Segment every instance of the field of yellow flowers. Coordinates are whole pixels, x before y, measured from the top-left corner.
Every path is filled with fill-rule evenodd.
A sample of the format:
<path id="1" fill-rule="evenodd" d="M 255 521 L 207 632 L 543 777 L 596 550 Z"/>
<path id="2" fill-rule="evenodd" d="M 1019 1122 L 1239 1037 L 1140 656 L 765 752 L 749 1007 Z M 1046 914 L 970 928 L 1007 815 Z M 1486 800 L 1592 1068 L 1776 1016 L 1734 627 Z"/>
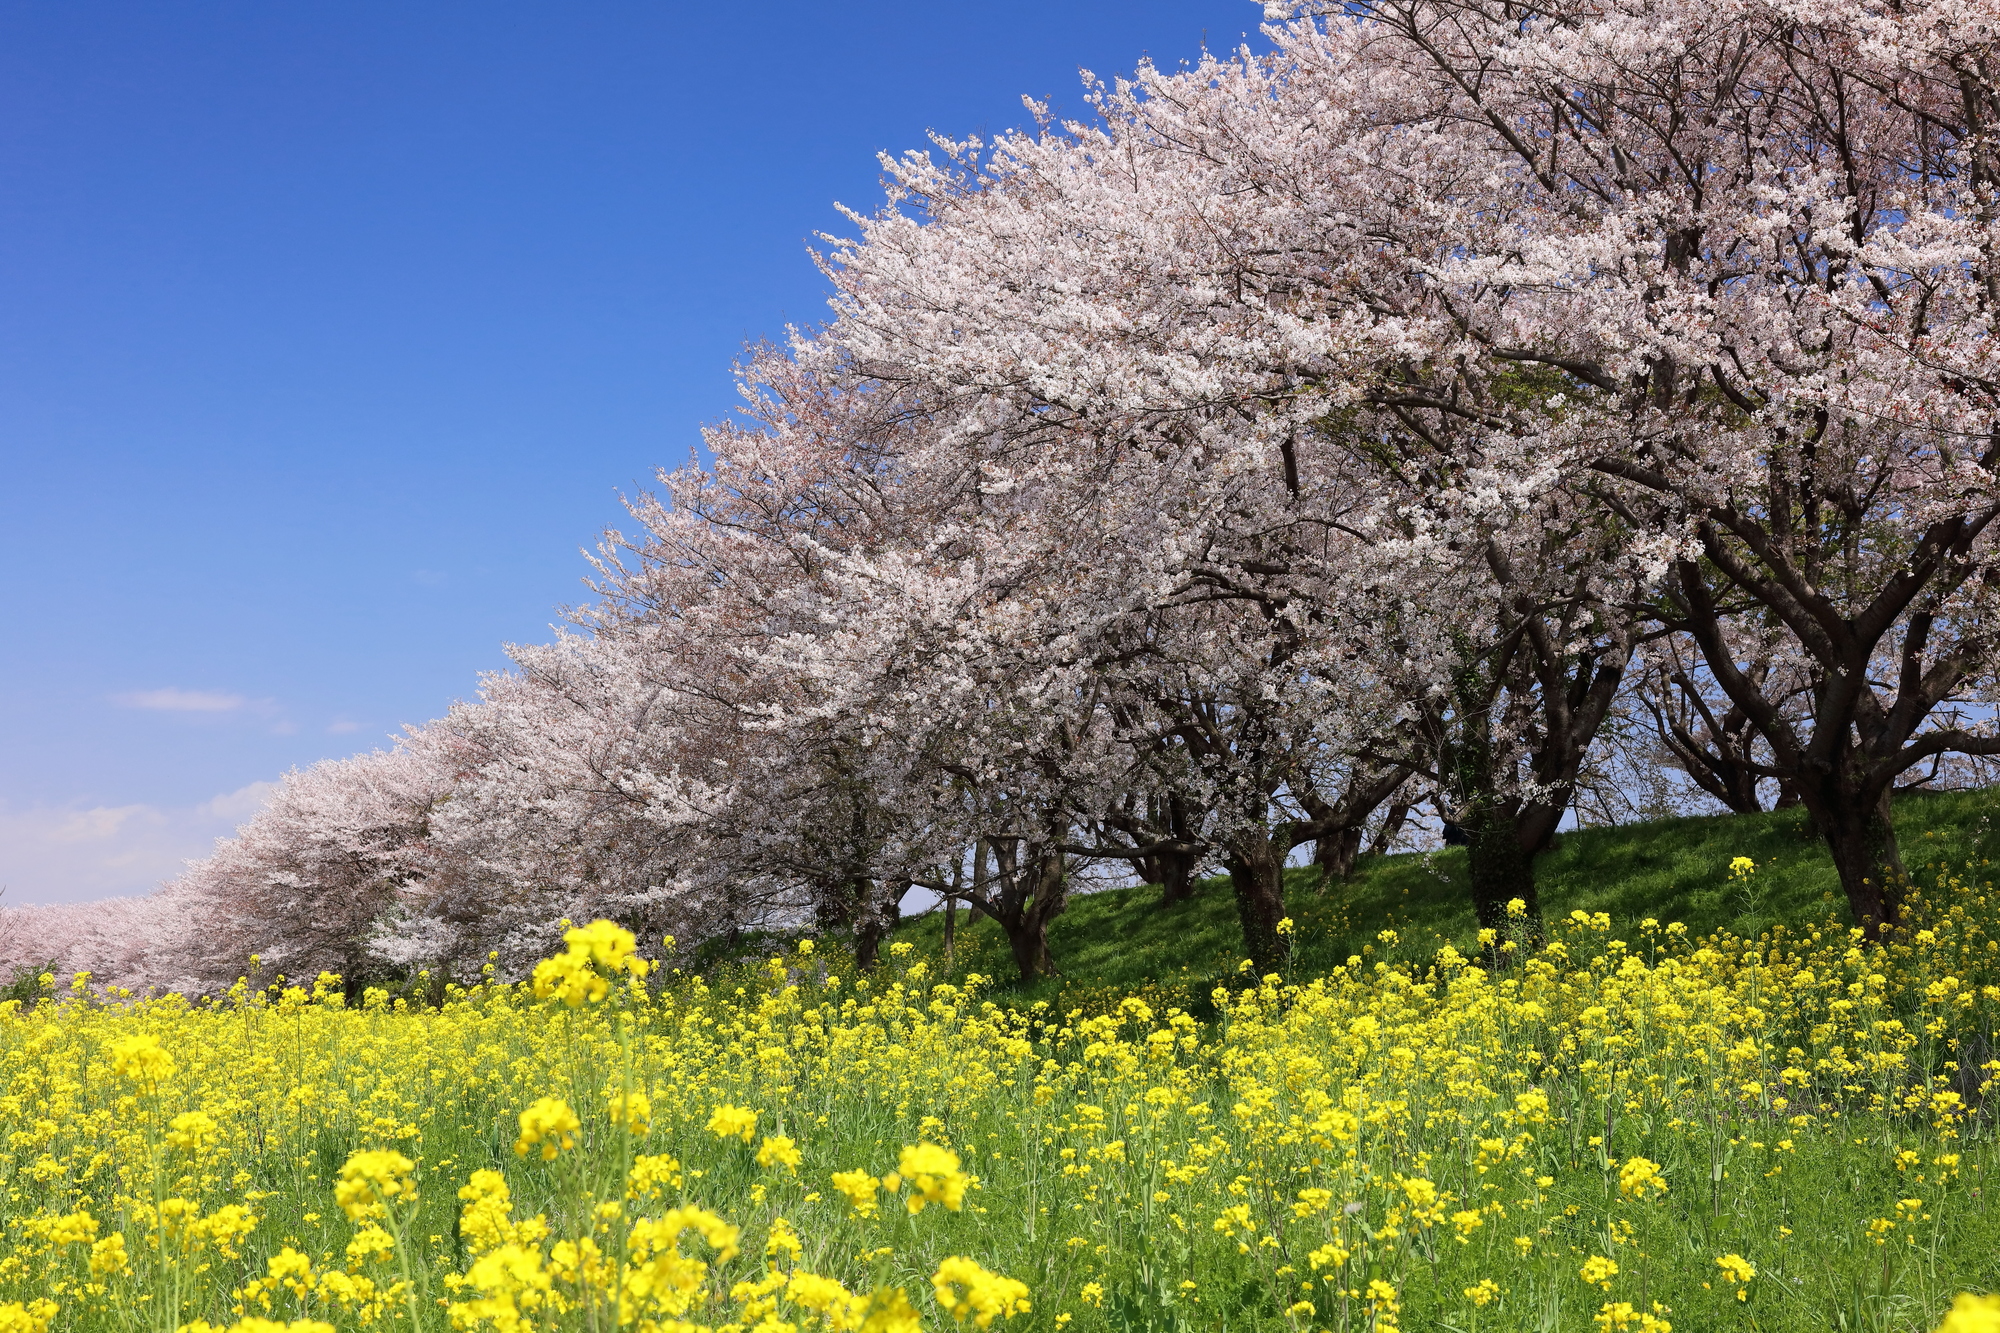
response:
<path id="1" fill-rule="evenodd" d="M 727 982 L 681 975 L 610 923 L 577 928 L 529 982 L 450 988 L 426 1005 L 372 991 L 349 1005 L 335 979 L 236 990 L 209 1002 L 100 995 L 83 979 L 0 1013 L 0 1111 L 6 1129 L 0 1330 L 698 1330 L 1450 1330 L 2000 1329 L 2000 1271 L 2000 1211 L 1985 1198 L 2000 1161 L 1981 1087 L 1999 1072 L 2000 953 L 1988 891 L 1946 879 L 1882 949 L 1838 927 L 1698 940 L 1650 920 L 1618 939 L 1604 917 L 1577 913 L 1531 946 L 1526 932 L 1414 958 L 1392 936 L 1332 975 L 1298 984 L 1246 975 L 1217 993 L 1212 1022 L 1129 997 L 1087 1013 L 1003 1006 L 972 983 L 942 984 L 906 946 L 865 978 L 833 950 L 801 942 Z"/>

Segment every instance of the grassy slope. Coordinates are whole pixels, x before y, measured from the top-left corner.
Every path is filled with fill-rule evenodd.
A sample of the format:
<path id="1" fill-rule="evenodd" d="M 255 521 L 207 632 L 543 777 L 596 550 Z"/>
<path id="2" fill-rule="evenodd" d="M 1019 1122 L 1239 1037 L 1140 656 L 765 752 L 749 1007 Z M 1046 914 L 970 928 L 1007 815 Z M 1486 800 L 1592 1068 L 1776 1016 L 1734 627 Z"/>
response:
<path id="1" fill-rule="evenodd" d="M 1544 913 L 1553 917 L 1578 909 L 1607 912 L 1622 930 L 1646 917 L 1683 922 L 1698 935 L 1725 928 L 1747 933 L 1775 921 L 1848 920 L 1832 865 L 1820 841 L 1809 834 L 1803 811 L 1756 815 L 1697 817 L 1569 832 L 1537 864 Z M 1165 991 L 1168 999 L 1197 999 L 1235 969 L 1241 956 L 1239 928 L 1227 880 L 1211 880 L 1194 901 L 1161 909 L 1156 888 L 1147 886 L 1077 897 L 1050 930 L 1051 949 L 1066 979 L 1042 984 L 1018 998 L 1065 1002 L 1105 991 Z M 1365 862 L 1351 882 L 1319 892 L 1316 871 L 1293 871 L 1288 898 L 1298 931 L 1293 969 L 1302 979 L 1325 971 L 1373 945 L 1379 932 L 1393 927 L 1407 950 L 1426 954 L 1447 940 L 1470 952 L 1474 934 L 1463 849 L 1407 854 Z M 2000 858 L 2000 790 L 1908 796 L 1896 805 L 1897 829 L 1907 867 L 1920 884 L 1930 882 L 1933 866 L 1983 873 L 1983 863 Z M 1003 937 L 992 923 L 960 916 L 954 972 L 977 971 L 1006 984 L 1014 973 Z M 898 935 L 933 957 L 941 952 L 942 915 L 932 913 L 904 921 Z M 1734 856 L 1750 856 L 1760 866 L 1749 895 L 1728 885 L 1727 866 Z"/>

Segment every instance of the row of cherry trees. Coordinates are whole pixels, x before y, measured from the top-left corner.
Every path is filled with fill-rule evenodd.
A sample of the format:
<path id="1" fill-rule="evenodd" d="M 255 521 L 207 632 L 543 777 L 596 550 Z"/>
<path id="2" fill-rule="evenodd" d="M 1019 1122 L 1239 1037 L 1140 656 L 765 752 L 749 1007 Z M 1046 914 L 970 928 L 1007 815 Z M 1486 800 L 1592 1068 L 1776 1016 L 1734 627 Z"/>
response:
<path id="1" fill-rule="evenodd" d="M 556 644 L 513 649 L 516 670 L 388 752 L 294 774 L 269 810 L 174 886 L 214 976 L 255 947 L 292 970 L 365 971 L 370 957 L 465 972 L 496 951 L 511 970 L 543 951 L 560 918 L 600 912 L 685 936 L 810 915 L 871 951 L 912 885 L 953 896 L 1005 929 L 1024 977 L 1050 968 L 1045 933 L 1078 863 L 1123 860 L 1179 898 L 1205 869 L 1227 872 L 1252 959 L 1282 961 L 1283 867 L 1307 846 L 1331 877 L 1428 801 L 1464 833 L 1480 920 L 1534 894 L 1533 869 L 1616 719 L 1649 719 L 1695 783 L 1731 808 L 1753 808 L 1774 789 L 1807 808 L 1834 858 L 1857 922 L 1876 931 L 1899 912 L 1888 795 L 1953 757 L 2000 753 L 1985 720 L 1995 657 L 1995 312 L 2000 309 L 2000 119 L 1993 1 L 1721 0 L 1352 0 L 1324 13 L 1270 7 L 1269 47 L 1092 88 L 1093 120 L 968 141 L 884 161 L 890 200 L 825 247 L 832 319 L 745 358 L 745 420 L 707 432 L 709 464 L 671 473 L 600 552 L 594 601 Z"/>

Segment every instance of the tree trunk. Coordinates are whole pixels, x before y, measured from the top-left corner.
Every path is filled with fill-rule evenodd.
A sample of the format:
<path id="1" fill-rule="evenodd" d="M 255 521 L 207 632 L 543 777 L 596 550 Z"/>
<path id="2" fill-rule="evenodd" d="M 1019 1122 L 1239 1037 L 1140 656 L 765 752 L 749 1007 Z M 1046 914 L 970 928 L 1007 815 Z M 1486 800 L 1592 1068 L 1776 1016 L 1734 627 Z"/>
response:
<path id="1" fill-rule="evenodd" d="M 1516 820 L 1497 810 L 1481 809 L 1474 812 L 1464 824 L 1473 899 L 1479 926 L 1503 930 L 1508 920 L 1507 903 L 1518 898 L 1525 906 L 1527 920 L 1538 933 L 1540 917 L 1532 854 L 1523 847 Z"/>
<path id="2" fill-rule="evenodd" d="M 1254 835 L 1245 843 L 1232 848 L 1226 862 L 1239 913 L 1245 950 L 1260 974 L 1280 972 L 1289 960 L 1289 938 L 1278 931 L 1278 924 L 1286 915 L 1283 898 L 1283 858 L 1275 853 L 1268 840 Z"/>
<path id="3" fill-rule="evenodd" d="M 1567 792 L 1573 788 L 1573 774 L 1571 782 L 1563 788 L 1564 798 L 1558 801 L 1521 802 L 1511 815 L 1514 836 L 1531 868 L 1534 857 L 1553 846 L 1557 829 L 1568 807 Z"/>
<path id="4" fill-rule="evenodd" d="M 1308 814 L 1308 823 L 1293 830 L 1292 837 L 1301 840 L 1309 834 L 1314 844 L 1314 863 L 1319 869 L 1317 891 L 1323 895 L 1333 882 L 1351 877 L 1365 840 L 1369 819 L 1382 804 L 1403 789 L 1411 772 L 1401 765 L 1356 764 L 1345 778 L 1335 798 L 1309 784 L 1300 785 L 1293 793 Z"/>
<path id="5" fill-rule="evenodd" d="M 1162 888 L 1161 906 L 1171 906 L 1193 898 L 1199 888 L 1194 874 L 1200 863 L 1200 853 L 1195 851 L 1156 851 L 1144 856 L 1131 858 L 1131 863 L 1143 882 L 1160 884 Z M 1187 846 L 1194 841 L 1194 821 L 1188 815 L 1184 801 L 1177 795 L 1170 795 L 1165 801 L 1149 800 L 1146 822 L 1139 831 L 1127 830 L 1135 839 L 1147 834 L 1157 839 L 1162 834 Z"/>
<path id="6" fill-rule="evenodd" d="M 1032 869 L 1028 890 L 1010 922 L 1003 921 L 1021 982 L 1026 985 L 1057 971 L 1047 943 L 1047 925 L 1066 909 L 1066 867 L 1063 853 L 1054 850 L 1041 853 Z"/>
<path id="7" fill-rule="evenodd" d="M 1725 793 L 1721 798 L 1732 812 L 1741 814 L 1761 812 L 1762 804 L 1758 789 L 1760 779 L 1753 764 L 1749 744 L 1746 736 L 1748 723 L 1738 710 L 1732 710 L 1725 716 L 1725 726 L 1733 729 L 1731 733 L 1733 744 L 1722 752 L 1728 761 L 1718 776 L 1721 780 Z"/>
<path id="8" fill-rule="evenodd" d="M 1316 840 L 1314 860 L 1320 872 L 1319 888 L 1322 893 L 1334 882 L 1347 880 L 1352 874 L 1363 842 L 1365 830 L 1359 823 L 1330 829 Z"/>
<path id="9" fill-rule="evenodd" d="M 1152 858 L 1158 882 L 1162 885 L 1161 905 L 1170 906 L 1192 899 L 1196 895 L 1198 884 L 1194 874 L 1198 861 L 1196 854 L 1169 852 Z"/>
<path id="10" fill-rule="evenodd" d="M 1445 821 L 1445 842 L 1452 843 L 1454 828 L 1466 849 L 1475 916 L 1480 927 L 1502 930 L 1507 926 L 1507 903 L 1518 898 L 1523 903 L 1532 934 L 1540 934 L 1538 895 L 1533 872 L 1534 841 L 1554 828 L 1544 809 L 1523 807 L 1496 793 L 1494 745 L 1489 711 L 1476 692 L 1477 677 L 1469 668 L 1461 674 L 1458 705 L 1460 711 L 1455 783 L 1461 802 L 1458 819 Z"/>
<path id="11" fill-rule="evenodd" d="M 1547 807 L 1523 804 L 1500 788 L 1492 711 L 1501 696 L 1474 659 L 1463 659 L 1456 680 L 1449 769 L 1450 813 L 1457 817 L 1444 819 L 1445 842 L 1452 844 L 1454 831 L 1466 847 L 1473 903 L 1479 927 L 1501 930 L 1507 926 L 1507 903 L 1518 898 L 1523 903 L 1532 937 L 1540 934 L 1538 894 L 1533 872 L 1533 855 L 1552 833 L 1561 810 L 1549 819 Z M 1503 660 L 1490 666 L 1497 675 L 1504 675 L 1509 664 Z M 1498 952 L 1489 952 L 1489 961 L 1499 961 Z M 1519 704 L 1524 697 L 1516 692 L 1512 700 Z M 1448 806 L 1441 802 L 1440 815 L 1446 815 Z"/>
<path id="12" fill-rule="evenodd" d="M 823 888 L 816 887 L 814 902 L 815 929 L 823 935 L 845 932 L 855 925 L 856 905 L 853 896 L 853 885 L 849 883 Z"/>
<path id="13" fill-rule="evenodd" d="M 1047 948 L 1045 932 L 1037 923 L 1024 922 L 1008 932 L 1010 949 L 1016 965 L 1020 982 L 1024 985 L 1031 984 L 1043 976 L 1051 963 Z"/>
<path id="14" fill-rule="evenodd" d="M 1368 850 L 1369 855 L 1386 855 L 1406 823 L 1413 807 L 1411 803 L 1399 801 L 1391 805 L 1370 844 Z"/>
<path id="15" fill-rule="evenodd" d="M 1832 855 L 1855 924 L 1863 929 L 1870 940 L 1881 941 L 1887 929 L 1900 923 L 1905 877 L 1891 815 L 1891 796 L 1886 789 L 1871 801 L 1866 796 L 1813 800 L 1810 784 L 1801 794 Z"/>
<path id="16" fill-rule="evenodd" d="M 870 971 L 878 964 L 881 943 L 887 931 L 888 919 L 873 899 L 874 881 L 863 879 L 855 882 L 851 889 L 854 905 L 853 934 L 857 965 L 862 971 Z"/>
<path id="17" fill-rule="evenodd" d="M 953 966 L 958 909 L 958 893 L 964 889 L 965 873 L 964 862 L 962 854 L 952 869 L 950 879 L 951 893 L 944 898 L 945 919 L 943 924 L 942 943 L 945 969 L 949 972 Z"/>
<path id="18" fill-rule="evenodd" d="M 1006 937 L 1023 985 L 1058 972 L 1046 939 L 1047 925 L 1066 910 L 1067 879 L 1065 854 L 1053 848 L 1030 850 L 1030 865 L 1018 866 L 1020 840 L 1012 838 L 984 839 L 975 850 L 974 888 L 967 898 L 968 905 L 996 923 Z M 995 861 L 989 878 L 985 860 L 989 847 Z"/>

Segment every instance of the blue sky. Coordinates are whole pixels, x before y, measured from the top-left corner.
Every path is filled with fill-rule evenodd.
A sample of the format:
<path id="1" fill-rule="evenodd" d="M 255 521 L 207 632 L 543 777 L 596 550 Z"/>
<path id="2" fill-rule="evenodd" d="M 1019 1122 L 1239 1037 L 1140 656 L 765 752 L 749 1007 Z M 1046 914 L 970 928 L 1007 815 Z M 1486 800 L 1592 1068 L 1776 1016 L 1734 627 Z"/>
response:
<path id="1" fill-rule="evenodd" d="M 432 718 L 503 661 L 502 642 L 545 638 L 558 605 L 582 597 L 580 548 L 620 515 L 616 496 L 688 457 L 698 426 L 732 410 L 729 364 L 744 342 L 822 315 L 823 286 L 804 252 L 812 232 L 842 229 L 834 201 L 868 209 L 880 198 L 875 152 L 919 146 L 928 127 L 955 134 L 1019 125 L 1023 92 L 1080 111 L 1078 67 L 1113 75 L 1147 55 L 1166 65 L 1253 35 L 1260 8 L 1242 0 L 819 5 L 260 3 L 0 5 L 0 757 L 0 881 L 8 904 L 146 891 L 247 814 L 284 769 L 380 744 L 399 724 Z"/>

